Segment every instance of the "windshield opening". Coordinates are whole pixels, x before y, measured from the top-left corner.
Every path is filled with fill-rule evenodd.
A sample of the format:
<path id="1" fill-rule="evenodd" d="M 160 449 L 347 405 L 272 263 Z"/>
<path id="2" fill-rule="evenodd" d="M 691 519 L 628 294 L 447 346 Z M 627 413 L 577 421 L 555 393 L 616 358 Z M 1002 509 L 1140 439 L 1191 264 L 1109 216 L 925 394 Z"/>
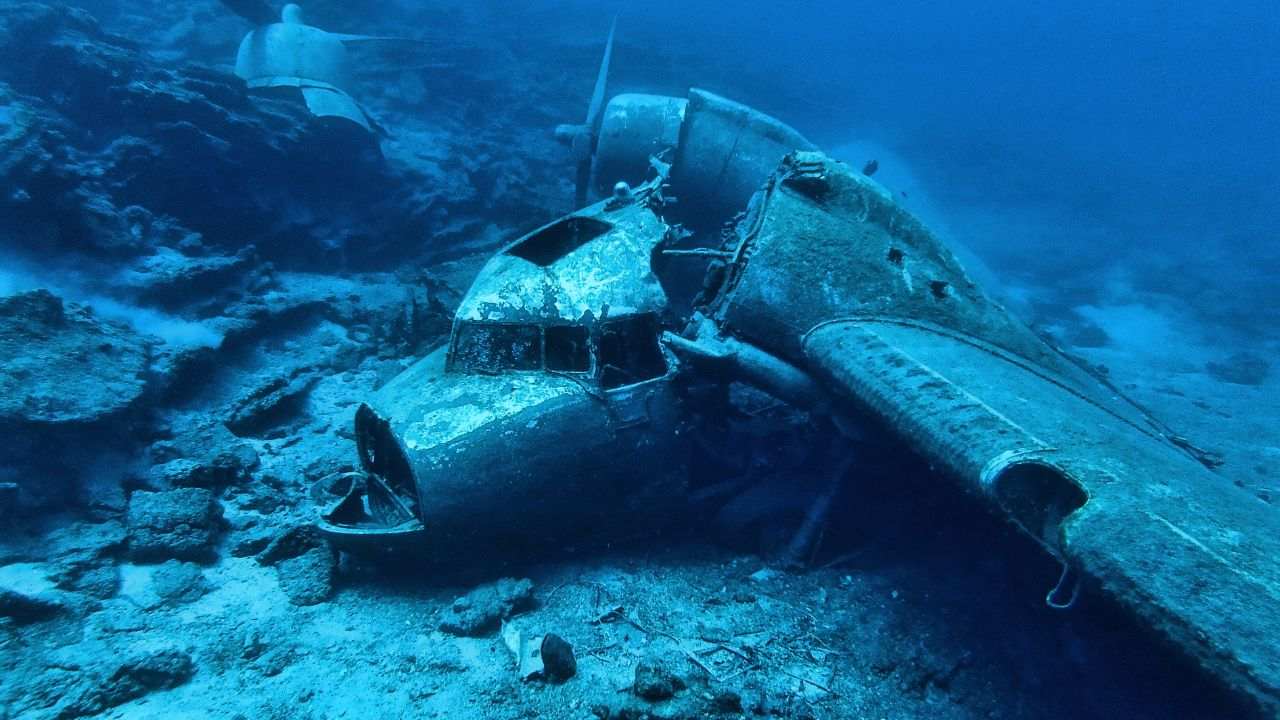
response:
<path id="1" fill-rule="evenodd" d="M 540 266 L 548 266 L 590 241 L 610 231 L 613 226 L 609 223 L 589 217 L 571 216 L 544 228 L 508 249 L 507 254 L 522 258 Z"/>
<path id="2" fill-rule="evenodd" d="M 660 324 L 655 313 L 645 313 L 611 320 L 602 324 L 594 347 L 589 329 L 583 325 L 548 325 L 466 322 L 458 324 L 449 359 L 449 369 L 453 371 L 483 373 L 544 370 L 553 372 L 588 373 L 597 368 L 596 377 L 603 389 L 607 390 L 661 377 L 669 370 L 659 342 Z"/>
<path id="3" fill-rule="evenodd" d="M 601 386 L 606 390 L 633 384 L 663 376 L 667 371 L 667 363 L 659 343 L 660 326 L 656 315 L 647 313 L 613 320 L 604 324 L 601 330 L 597 353 Z"/>
<path id="4" fill-rule="evenodd" d="M 541 328 L 535 325 L 483 323 L 464 323 L 458 330 L 451 358 L 451 364 L 457 369 L 468 372 L 485 372 L 492 373 L 510 370 L 536 370 L 542 367 L 542 339 Z"/>
<path id="5" fill-rule="evenodd" d="M 545 365 L 548 370 L 564 372 L 589 372 L 591 362 L 588 329 L 584 326 L 565 325 L 563 326 L 548 326 L 545 330 Z"/>

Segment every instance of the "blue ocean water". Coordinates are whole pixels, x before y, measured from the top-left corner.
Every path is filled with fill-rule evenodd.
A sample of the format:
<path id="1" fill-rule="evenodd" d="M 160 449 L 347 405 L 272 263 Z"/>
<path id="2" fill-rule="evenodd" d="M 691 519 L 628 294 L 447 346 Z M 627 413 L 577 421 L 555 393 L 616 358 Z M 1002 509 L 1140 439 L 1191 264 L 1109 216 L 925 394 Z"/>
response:
<path id="1" fill-rule="evenodd" d="M 1280 627 L 1276 557 L 1280 394 L 1280 242 L 1280 7 L 1250 0 L 1227 6 L 1119 3 L 556 2 L 255 2 L 244 0 L 36 0 L 0 4 L 0 529 L 0 718 L 138 717 L 787 718 L 1273 717 L 1280 707 L 1280 661 L 1267 638 Z M 875 316 L 915 330 L 845 327 L 893 347 L 829 340 L 822 329 Z M 807 244 L 770 252 L 761 239 L 805 233 Z M 945 406 L 921 375 L 958 390 Z M 980 361 L 947 343 L 957 335 L 984 351 Z M 1115 525 L 1086 525 L 1094 508 Z"/>

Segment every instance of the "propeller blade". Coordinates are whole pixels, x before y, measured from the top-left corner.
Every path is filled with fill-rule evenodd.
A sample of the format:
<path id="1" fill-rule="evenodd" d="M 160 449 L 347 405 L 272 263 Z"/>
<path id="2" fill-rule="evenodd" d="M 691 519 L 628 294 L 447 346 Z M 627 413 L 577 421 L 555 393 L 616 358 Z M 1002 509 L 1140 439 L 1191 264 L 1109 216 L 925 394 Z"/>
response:
<path id="1" fill-rule="evenodd" d="M 598 121 L 603 108 L 617 18 L 616 14 L 612 22 L 604 53 L 588 108 L 585 123 L 581 126 L 560 128 L 557 132 L 558 136 L 568 140 L 577 161 L 575 191 L 575 209 L 585 206 L 588 197 Z"/>
<path id="2" fill-rule="evenodd" d="M 615 30 L 616 30 L 617 16 L 615 15 L 612 23 L 605 50 L 588 109 L 585 123 L 589 130 L 594 133 L 596 122 L 603 106 L 610 63 Z"/>

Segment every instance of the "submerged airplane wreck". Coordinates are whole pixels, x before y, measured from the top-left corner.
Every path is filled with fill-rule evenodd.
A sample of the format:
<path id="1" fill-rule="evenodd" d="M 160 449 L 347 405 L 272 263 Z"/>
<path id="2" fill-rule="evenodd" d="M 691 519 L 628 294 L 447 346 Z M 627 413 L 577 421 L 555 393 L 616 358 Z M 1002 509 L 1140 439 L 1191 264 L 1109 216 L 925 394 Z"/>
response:
<path id="1" fill-rule="evenodd" d="M 892 433 L 935 466 L 943 477 L 982 498 L 1063 564 L 1062 580 L 1045 601 L 1069 608 L 1081 582 L 1112 600 L 1215 677 L 1271 714 L 1280 708 L 1280 526 L 1262 504 L 1214 476 L 1195 449 L 1105 382 L 1060 352 L 983 293 L 944 244 L 873 180 L 820 152 L 791 128 L 752 109 L 696 89 L 685 99 L 622 94 L 603 107 L 599 83 L 586 124 L 578 129 L 579 181 L 611 194 L 506 246 L 485 265 L 457 311 L 449 344 L 415 364 L 360 405 L 355 420 L 361 471 L 325 479 L 316 488 L 320 530 L 345 549 L 428 547 L 447 554 L 481 546 L 503 549 L 620 526 L 639 512 L 681 498 L 686 481 L 681 461 L 691 400 L 679 391 L 686 377 L 745 383 L 786 402 L 828 414 L 839 428 L 871 423 Z M 709 258 L 706 280 L 691 313 L 682 313 L 663 285 L 667 257 L 683 254 Z M 731 220 L 719 247 L 682 250 L 676 217 Z"/>
<path id="2" fill-rule="evenodd" d="M 399 38 L 329 32 L 305 23 L 302 8 L 294 3 L 285 4 L 278 13 L 265 0 L 223 0 L 223 6 L 257 26 L 242 39 L 237 51 L 234 70 L 250 90 L 265 92 L 276 90 L 295 90 L 311 115 L 317 118 L 335 118 L 355 124 L 367 132 L 381 131 L 378 125 L 361 104 L 354 99 L 351 88 L 353 65 L 348 48 L 356 45 L 417 42 Z"/>

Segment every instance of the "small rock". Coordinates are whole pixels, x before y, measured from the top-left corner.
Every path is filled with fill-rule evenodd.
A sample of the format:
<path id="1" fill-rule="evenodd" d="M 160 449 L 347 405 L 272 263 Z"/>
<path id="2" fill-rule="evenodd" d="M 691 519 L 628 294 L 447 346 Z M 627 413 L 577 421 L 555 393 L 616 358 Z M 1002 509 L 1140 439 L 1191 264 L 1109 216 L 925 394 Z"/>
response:
<path id="1" fill-rule="evenodd" d="M 676 692 L 686 687 L 684 681 L 659 660 L 650 658 L 642 660 L 636 666 L 632 689 L 635 695 L 643 699 L 654 702 L 668 699 L 674 696 Z"/>
<path id="2" fill-rule="evenodd" d="M 501 622 L 515 613 L 529 608 L 533 601 L 533 585 L 530 579 L 503 578 L 494 583 L 479 587 L 456 599 L 450 608 L 446 611 L 445 618 L 439 626 L 442 631 L 456 635 L 475 637 L 484 635 L 497 629 Z"/>
<path id="3" fill-rule="evenodd" d="M 272 541 L 272 536 L 265 534 L 251 534 L 236 540 L 232 546 L 231 554 L 233 557 L 242 558 L 258 555 L 264 551 Z"/>
<path id="4" fill-rule="evenodd" d="M 102 565 L 68 564 L 56 573 L 54 579 L 59 589 L 81 593 L 97 599 L 109 599 L 116 595 L 120 587 L 120 574 L 116 565 Z"/>
<path id="5" fill-rule="evenodd" d="M 246 634 L 242 645 L 241 658 L 247 661 L 252 661 L 263 655 L 270 648 L 265 640 L 261 631 L 256 628 L 252 628 Z"/>
<path id="6" fill-rule="evenodd" d="M 332 593 L 337 570 L 337 558 L 332 548 L 312 525 L 302 525 L 288 528 L 271 539 L 256 557 L 258 564 L 276 567 L 278 580 L 282 589 L 293 604 L 304 606 L 317 604 L 329 598 Z"/>
<path id="7" fill-rule="evenodd" d="M 147 486 L 157 489 L 170 489 L 182 487 L 206 487 L 203 477 L 207 472 L 207 468 L 199 463 L 188 459 L 177 459 L 158 465 L 153 465 L 147 473 Z"/>
<path id="8" fill-rule="evenodd" d="M 73 523 L 54 531 L 47 536 L 47 546 L 49 554 L 67 559 L 86 560 L 96 560 L 116 556 L 125 548 L 127 539 L 127 527 L 116 519 L 98 523 Z"/>
<path id="9" fill-rule="evenodd" d="M 253 469 L 261 464 L 254 449 L 241 443 L 232 450 L 219 453 L 210 460 L 199 461 L 185 458 L 174 459 L 152 467 L 148 474 L 148 483 L 153 489 L 168 489 L 186 487 L 197 487 L 215 490 L 242 483 L 248 479 Z"/>
<path id="10" fill-rule="evenodd" d="M 187 682 L 195 673 L 195 666 L 189 655 L 177 650 L 163 650 L 135 656 L 121 665 L 108 679 L 103 688 L 103 694 L 107 707 L 113 707 L 142 696 L 154 690 L 174 688 Z"/>
<path id="11" fill-rule="evenodd" d="M 0 588 L 0 617 L 8 618 L 18 624 L 27 624 L 52 618 L 61 613 L 65 608 L 63 604 L 50 598 L 29 595 L 8 589 Z"/>
<path id="12" fill-rule="evenodd" d="M 218 453 L 212 460 L 211 465 L 216 471 L 226 478 L 228 483 L 233 484 L 249 479 L 254 471 L 258 469 L 261 464 L 259 456 L 252 446 L 244 443 L 238 443 L 229 450 Z"/>
<path id="13" fill-rule="evenodd" d="M 1248 352 L 1240 352 L 1232 355 L 1221 362 L 1207 362 L 1206 369 L 1209 375 L 1221 381 L 1234 384 L 1254 386 L 1262 385 L 1270 374 L 1270 364 L 1266 359 Z"/>
<path id="14" fill-rule="evenodd" d="M 192 563 L 170 560 L 159 566 L 152 576 L 152 588 L 163 604 L 174 605 L 188 604 L 202 598 L 208 592 L 209 587 L 199 566 Z"/>
<path id="15" fill-rule="evenodd" d="M 222 510 L 210 491 L 202 488 L 182 488 L 163 492 L 136 491 L 130 499 L 128 513 L 128 543 L 131 556 L 139 561 L 157 561 L 171 559 L 210 561 L 215 555 L 213 546 L 222 521 Z"/>
<path id="16" fill-rule="evenodd" d="M 722 714 L 738 714 L 743 712 L 743 708 L 741 696 L 737 693 L 729 690 L 723 690 L 716 693 L 711 700 L 711 708 L 712 712 Z"/>
<path id="17" fill-rule="evenodd" d="M 576 675 L 576 659 L 571 645 L 557 634 L 549 633 L 542 639 L 541 650 L 541 658 L 544 665 L 543 676 L 553 682 L 563 682 Z"/>
<path id="18" fill-rule="evenodd" d="M 281 560 L 277 565 L 277 575 L 280 585 L 292 604 L 302 606 L 314 605 L 325 601 L 332 595 L 337 566 L 334 552 L 327 546 L 316 546 L 297 556 Z"/>
<path id="19" fill-rule="evenodd" d="M 148 451 L 151 461 L 157 465 L 161 465 L 173 460 L 181 458 L 183 454 L 180 448 L 171 440 L 158 440 L 151 445 Z"/>
<path id="20" fill-rule="evenodd" d="M 171 247 L 160 246 L 153 248 L 153 254 L 141 259 L 132 267 L 117 276 L 118 285 L 146 303 L 178 308 L 189 301 L 193 294 L 212 294 L 240 280 L 249 273 L 249 266 L 253 256 L 252 246 L 244 248 L 234 255 L 189 255 Z"/>
<path id="21" fill-rule="evenodd" d="M 264 677 L 273 677 L 278 675 L 297 660 L 297 653 L 292 646 L 283 646 L 274 648 L 263 653 L 254 664 Z"/>
<path id="22" fill-rule="evenodd" d="M 1110 344 L 1111 340 L 1108 334 L 1098 326 L 1091 323 L 1074 329 L 1066 338 L 1067 342 L 1076 347 L 1083 348 L 1100 348 Z"/>
<path id="23" fill-rule="evenodd" d="M 90 309 L 64 301 L 45 290 L 36 290 L 0 298 L 0 366 L 6 370 L 0 374 L 0 421 L 47 425 L 98 421 L 120 413 L 142 397 L 146 389 L 149 341 L 125 324 L 100 320 Z"/>
<path id="24" fill-rule="evenodd" d="M 267 566 L 274 565 L 285 559 L 296 557 L 315 547 L 325 546 L 326 542 L 313 525 L 296 525 L 283 530 L 270 540 L 258 555 L 256 559 L 259 564 Z"/>
<path id="25" fill-rule="evenodd" d="M 299 416 L 303 410 L 302 401 L 321 376 L 314 368 L 303 367 L 269 379 L 234 402 L 232 409 L 224 424 L 232 433 L 240 437 L 260 435 Z"/>
<path id="26" fill-rule="evenodd" d="M 100 687 L 103 679 L 100 675 L 84 671 L 78 666 L 66 667 L 50 667 L 43 672 L 29 676 L 22 681 L 25 686 L 17 703 L 5 710 L 16 711 L 13 717 L 35 717 L 72 718 L 101 712 L 104 708 L 101 702 Z"/>
<path id="27" fill-rule="evenodd" d="M 177 650 L 163 650 L 136 656 L 121 664 L 108 674 L 95 677 L 91 674 L 76 675 L 70 687 L 66 688 L 56 715 L 60 718 L 73 718 L 97 714 L 143 696 L 155 690 L 174 688 L 187 682 L 195 673 L 195 667 L 189 655 Z"/>

